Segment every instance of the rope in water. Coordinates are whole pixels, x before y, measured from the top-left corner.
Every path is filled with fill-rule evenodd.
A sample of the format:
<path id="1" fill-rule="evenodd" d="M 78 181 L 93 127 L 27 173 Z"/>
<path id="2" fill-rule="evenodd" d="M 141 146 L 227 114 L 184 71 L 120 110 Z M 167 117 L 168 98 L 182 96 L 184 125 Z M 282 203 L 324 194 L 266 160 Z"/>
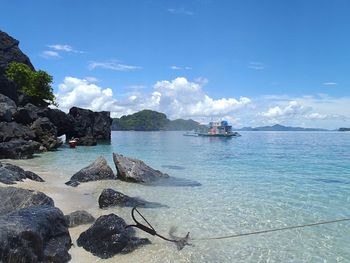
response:
<path id="1" fill-rule="evenodd" d="M 273 232 L 289 230 L 294 229 L 323 225 L 337 223 L 346 221 L 350 221 L 350 218 L 342 218 L 344 219 L 339 219 L 328 221 L 324 221 L 313 223 L 301 225 L 291 226 L 279 228 L 264 230 L 251 232 L 236 234 L 228 235 L 224 236 L 212 237 L 193 238 L 189 239 L 195 241 L 216 240 L 235 238 L 245 236 L 255 235 L 269 233 Z"/>

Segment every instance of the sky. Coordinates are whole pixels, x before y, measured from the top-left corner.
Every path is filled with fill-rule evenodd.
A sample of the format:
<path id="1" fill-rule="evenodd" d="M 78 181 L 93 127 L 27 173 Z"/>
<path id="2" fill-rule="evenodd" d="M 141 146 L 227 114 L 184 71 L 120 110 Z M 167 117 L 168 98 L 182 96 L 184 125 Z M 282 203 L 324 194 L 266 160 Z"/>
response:
<path id="1" fill-rule="evenodd" d="M 270 125 L 277 123 L 290 126 L 317 127 L 333 129 L 350 126 L 350 15 L 350 2 L 346 0 L 253 0 L 175 0 L 121 0 L 117 1 L 107 0 L 96 1 L 82 0 L 38 0 L 34 1 L 0 0 L 1 9 L 0 30 L 4 31 L 20 41 L 20 49 L 29 56 L 35 68 L 47 71 L 54 79 L 53 87 L 60 108 L 67 112 L 73 105 L 98 111 L 109 110 L 114 118 L 144 109 L 150 109 L 164 112 L 171 119 L 190 118 L 203 123 L 218 119 L 227 119 L 236 127 Z"/>

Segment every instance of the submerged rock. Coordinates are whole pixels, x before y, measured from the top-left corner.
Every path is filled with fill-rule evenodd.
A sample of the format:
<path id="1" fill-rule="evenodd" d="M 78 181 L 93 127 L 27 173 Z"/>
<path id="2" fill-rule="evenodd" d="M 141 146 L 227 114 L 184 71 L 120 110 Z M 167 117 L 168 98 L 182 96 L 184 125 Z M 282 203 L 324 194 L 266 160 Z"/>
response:
<path id="1" fill-rule="evenodd" d="M 119 253 L 127 253 L 132 251 L 138 247 L 142 245 L 150 244 L 150 241 L 146 238 L 138 238 L 134 236 L 134 230 L 130 228 L 126 228 L 126 224 L 124 220 L 118 216 L 114 214 L 110 214 L 99 217 L 93 225 L 87 230 L 80 235 L 77 241 L 78 246 L 82 247 L 86 250 L 99 257 L 104 259 L 109 258 Z"/>
<path id="2" fill-rule="evenodd" d="M 21 168 L 21 167 L 14 165 L 5 163 L 5 164 L 0 163 L 0 182 L 6 184 L 15 184 L 15 181 L 22 181 L 25 179 L 29 179 L 40 182 L 44 182 L 44 180 L 36 174 L 30 171 L 26 171 Z"/>
<path id="3" fill-rule="evenodd" d="M 98 157 L 93 163 L 77 172 L 71 177 L 70 181 L 66 182 L 66 185 L 69 185 L 74 187 L 80 184 L 78 183 L 80 182 L 84 182 L 101 180 L 112 179 L 114 180 L 117 179 L 112 170 L 103 156 Z"/>
<path id="4" fill-rule="evenodd" d="M 27 141 L 23 139 L 16 139 L 9 141 L 0 143 L 0 159 L 10 158 L 11 159 L 22 159 L 31 158 L 34 153 L 39 151 L 41 144 L 35 141 L 31 140 Z"/>
<path id="5" fill-rule="evenodd" d="M 144 163 L 144 162 L 140 160 L 127 157 L 114 153 L 113 154 L 113 158 L 117 171 L 117 176 L 120 180 L 139 183 L 150 183 L 155 181 L 161 178 L 168 178 L 169 175 L 161 172 L 152 168 Z"/>
<path id="6" fill-rule="evenodd" d="M 63 214 L 59 209 L 52 206 L 35 206 L 21 209 L 12 213 L 0 216 L 0 262 L 24 262 L 28 263 L 43 262 L 51 262 L 60 263 L 68 262 L 71 258 L 68 252 L 71 246 L 71 240 L 66 222 Z"/>
<path id="7" fill-rule="evenodd" d="M 98 201 L 99 205 L 100 208 L 104 208 L 113 206 L 128 207 L 140 206 L 145 207 L 162 207 L 162 205 L 158 203 L 145 201 L 145 200 L 135 197 L 130 197 L 112 189 L 104 189 L 99 197 Z"/>
<path id="8" fill-rule="evenodd" d="M 54 206 L 54 201 L 48 196 L 41 192 L 19 188 L 13 187 L 0 187 L 0 200 L 1 198 L 0 207 L 0 216 L 25 208 L 33 206 L 45 205 L 48 206 Z"/>
<path id="9" fill-rule="evenodd" d="M 95 221 L 95 219 L 92 215 L 87 212 L 83 210 L 79 210 L 71 213 L 69 215 L 65 215 L 65 217 L 69 226 L 70 227 L 74 227 L 79 225 L 91 223 Z"/>

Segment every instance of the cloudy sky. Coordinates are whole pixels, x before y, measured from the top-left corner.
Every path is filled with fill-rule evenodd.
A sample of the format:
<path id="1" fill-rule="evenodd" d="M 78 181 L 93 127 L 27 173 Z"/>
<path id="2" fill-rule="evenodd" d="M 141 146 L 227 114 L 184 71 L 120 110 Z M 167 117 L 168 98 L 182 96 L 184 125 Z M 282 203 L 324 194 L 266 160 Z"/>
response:
<path id="1" fill-rule="evenodd" d="M 237 1 L 192 0 L 188 1 L 147 0 L 139 1 L 96 1 L 40 0 L 34 1 L 2 0 L 1 5 L 6 11 L 0 15 L 0 29 L 20 40 L 20 47 L 31 59 L 36 68 L 48 71 L 54 78 L 54 91 L 61 109 L 66 111 L 74 105 L 95 110 L 107 110 L 117 117 L 144 109 L 152 109 L 166 113 L 171 118 L 191 118 L 205 123 L 212 118 L 226 118 L 236 127 L 268 125 L 277 123 L 296 126 L 334 128 L 350 125 L 350 51 L 350 36 L 348 32 L 350 25 L 350 2 L 345 0 Z"/>

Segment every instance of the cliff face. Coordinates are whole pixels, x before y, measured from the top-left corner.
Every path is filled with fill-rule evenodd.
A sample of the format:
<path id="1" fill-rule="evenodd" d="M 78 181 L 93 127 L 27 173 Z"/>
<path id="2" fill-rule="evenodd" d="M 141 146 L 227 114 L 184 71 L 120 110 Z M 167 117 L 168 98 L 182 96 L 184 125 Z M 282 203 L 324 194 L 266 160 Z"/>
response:
<path id="1" fill-rule="evenodd" d="M 8 80 L 5 76 L 5 72 L 7 67 L 10 62 L 14 61 L 26 64 L 34 71 L 34 68 L 28 57 L 19 49 L 18 44 L 19 46 L 19 41 L 13 38 L 6 33 L 0 30 L 0 93 L 1 93 L 10 98 L 16 102 L 18 101 L 18 88 L 12 81 Z"/>
<path id="2" fill-rule="evenodd" d="M 34 71 L 34 68 L 28 57 L 18 48 L 19 41 L 13 38 L 4 32 L 0 31 L 0 159 L 5 158 L 30 158 L 34 153 L 49 150 L 53 150 L 61 146 L 62 142 L 57 136 L 66 135 L 68 139 L 72 136 L 82 138 L 81 144 L 88 145 L 95 145 L 97 140 L 110 140 L 111 136 L 111 132 L 110 127 L 111 121 L 109 112 L 102 112 L 98 113 L 74 107 L 69 114 L 67 114 L 57 109 L 52 109 L 48 107 L 46 102 L 24 95 L 16 84 L 6 78 L 5 73 L 9 64 L 14 61 L 26 64 Z"/>

